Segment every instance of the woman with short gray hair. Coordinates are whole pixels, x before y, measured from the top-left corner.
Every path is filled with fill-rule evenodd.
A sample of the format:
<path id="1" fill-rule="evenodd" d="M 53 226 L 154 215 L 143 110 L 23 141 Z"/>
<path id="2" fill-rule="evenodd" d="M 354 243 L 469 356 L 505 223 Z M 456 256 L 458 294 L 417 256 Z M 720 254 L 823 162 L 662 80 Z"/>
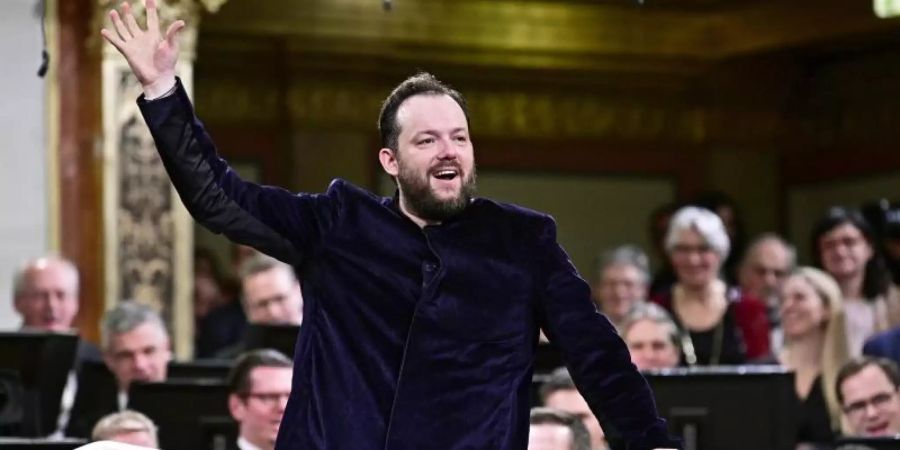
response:
<path id="1" fill-rule="evenodd" d="M 684 361 L 690 365 L 740 364 L 767 355 L 769 351 L 769 327 L 764 304 L 759 300 L 743 295 L 736 289 L 731 289 L 720 278 L 720 270 L 730 251 L 730 240 L 721 219 L 714 212 L 698 207 L 688 206 L 678 210 L 672 218 L 665 242 L 667 251 L 678 280 L 669 291 L 655 297 L 654 301 L 669 311 L 681 331 L 681 345 Z"/>

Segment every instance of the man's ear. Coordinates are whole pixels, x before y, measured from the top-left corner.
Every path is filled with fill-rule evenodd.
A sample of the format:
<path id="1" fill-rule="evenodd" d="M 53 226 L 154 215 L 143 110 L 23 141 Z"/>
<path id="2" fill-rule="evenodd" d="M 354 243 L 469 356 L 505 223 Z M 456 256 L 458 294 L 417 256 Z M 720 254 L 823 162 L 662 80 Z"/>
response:
<path id="1" fill-rule="evenodd" d="M 228 404 L 230 413 L 235 420 L 239 422 L 242 421 L 245 415 L 245 406 L 244 402 L 238 395 L 234 394 L 230 394 L 228 400 Z"/>
<path id="2" fill-rule="evenodd" d="M 381 148 L 379 152 L 379 160 L 381 164 L 384 171 L 389 175 L 395 177 L 399 174 L 399 169 L 395 151 L 389 148 Z"/>

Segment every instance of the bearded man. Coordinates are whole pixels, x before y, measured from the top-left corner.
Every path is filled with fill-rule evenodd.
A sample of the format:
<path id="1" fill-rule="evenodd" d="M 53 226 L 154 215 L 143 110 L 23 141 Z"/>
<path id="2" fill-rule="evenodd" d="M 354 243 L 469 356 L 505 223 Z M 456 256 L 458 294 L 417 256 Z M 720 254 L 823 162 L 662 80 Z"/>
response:
<path id="1" fill-rule="evenodd" d="M 382 147 L 377 154 L 382 167 L 398 184 L 394 198 L 381 198 L 338 178 L 323 194 L 298 194 L 242 181 L 218 155 L 175 74 L 177 35 L 184 23 L 178 20 L 161 36 L 154 0 L 146 0 L 148 30 L 141 29 L 128 7 L 110 13 L 114 29 L 101 32 L 122 53 L 145 90 L 138 102 L 168 172 L 188 210 L 203 226 L 293 265 L 303 281 L 304 313 L 296 348 L 292 388 L 275 448 L 344 450 L 457 449 L 519 450 L 527 447 L 531 376 L 539 328 L 561 348 L 576 383 L 607 431 L 607 437 L 635 450 L 672 446 L 646 383 L 630 362 L 629 352 L 608 321 L 595 310 L 588 285 L 581 279 L 556 240 L 556 226 L 550 216 L 515 206 L 475 197 L 475 160 L 463 96 L 426 73 L 407 78 L 385 100 L 379 120 Z"/>

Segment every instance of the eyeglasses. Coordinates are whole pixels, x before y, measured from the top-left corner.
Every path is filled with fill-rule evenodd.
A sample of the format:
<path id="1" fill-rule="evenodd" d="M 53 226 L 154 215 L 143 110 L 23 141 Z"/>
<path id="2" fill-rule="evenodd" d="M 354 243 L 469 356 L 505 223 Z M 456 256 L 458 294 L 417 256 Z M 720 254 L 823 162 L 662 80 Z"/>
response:
<path id="1" fill-rule="evenodd" d="M 842 237 L 832 238 L 828 238 L 822 239 L 821 243 L 823 250 L 833 250 L 840 246 L 848 248 L 854 248 L 859 245 L 861 245 L 864 241 L 863 237 L 849 236 L 844 236 Z"/>
<path id="2" fill-rule="evenodd" d="M 883 392 L 873 396 L 868 399 L 861 400 L 848 404 L 842 408 L 848 416 L 858 415 L 862 414 L 867 408 L 870 405 L 875 408 L 882 408 L 893 399 L 897 392 Z"/>
<path id="3" fill-rule="evenodd" d="M 265 404 L 270 406 L 278 404 L 283 400 L 287 400 L 290 396 L 290 392 L 250 392 L 243 395 L 244 398 L 251 398 L 255 399 L 261 403 Z"/>

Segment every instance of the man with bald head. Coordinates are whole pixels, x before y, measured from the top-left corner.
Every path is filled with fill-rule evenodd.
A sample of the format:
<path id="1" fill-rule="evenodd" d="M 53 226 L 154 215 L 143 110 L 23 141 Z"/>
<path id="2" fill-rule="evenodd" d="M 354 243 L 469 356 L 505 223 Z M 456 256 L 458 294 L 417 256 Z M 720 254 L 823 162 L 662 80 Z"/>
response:
<path id="1" fill-rule="evenodd" d="M 61 333 L 75 332 L 74 322 L 79 309 L 79 273 L 75 265 L 67 259 L 56 256 L 45 256 L 27 262 L 13 276 L 13 298 L 14 308 L 22 318 L 22 331 L 31 331 Z M 61 430 L 66 426 L 77 388 L 77 371 L 83 361 L 100 361 L 102 357 L 98 348 L 89 342 L 81 340 L 78 346 L 74 366 L 62 395 L 60 413 L 58 424 Z"/>
<path id="2" fill-rule="evenodd" d="M 14 308 L 22 316 L 22 328 L 26 329 L 59 332 L 71 331 L 79 306 L 78 292 L 79 288 L 79 274 L 74 264 L 68 260 L 60 257 L 48 256 L 29 261 L 15 274 L 13 282 L 13 291 Z"/>

